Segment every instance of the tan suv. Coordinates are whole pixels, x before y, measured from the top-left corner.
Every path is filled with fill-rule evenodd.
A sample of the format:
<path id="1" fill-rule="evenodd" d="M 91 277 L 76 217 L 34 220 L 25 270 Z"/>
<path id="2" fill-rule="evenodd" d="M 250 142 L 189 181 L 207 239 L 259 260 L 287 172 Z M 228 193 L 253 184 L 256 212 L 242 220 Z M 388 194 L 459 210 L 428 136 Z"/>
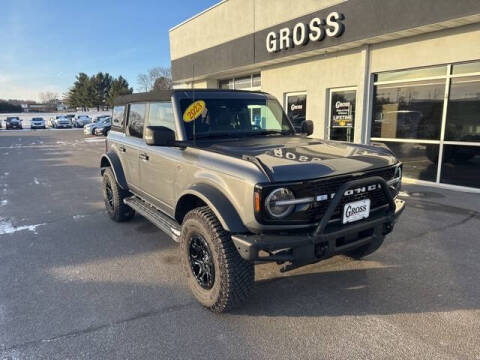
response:
<path id="1" fill-rule="evenodd" d="M 278 101 L 271 95 L 261 92 L 214 90 L 173 90 L 123 96 L 116 99 L 112 117 L 112 126 L 107 139 L 107 149 L 101 160 L 104 199 L 109 216 L 116 221 L 130 220 L 136 212 L 148 219 L 181 245 L 181 258 L 189 286 L 199 302 L 216 313 L 226 311 L 245 301 L 254 285 L 254 263 L 273 262 L 284 265 L 280 271 L 286 271 L 340 254 L 360 258 L 377 250 L 404 208 L 404 202 L 396 198 L 401 185 L 402 165 L 387 148 L 377 146 L 355 145 L 309 138 L 313 131 L 313 123 L 305 120 L 298 135 Z"/>

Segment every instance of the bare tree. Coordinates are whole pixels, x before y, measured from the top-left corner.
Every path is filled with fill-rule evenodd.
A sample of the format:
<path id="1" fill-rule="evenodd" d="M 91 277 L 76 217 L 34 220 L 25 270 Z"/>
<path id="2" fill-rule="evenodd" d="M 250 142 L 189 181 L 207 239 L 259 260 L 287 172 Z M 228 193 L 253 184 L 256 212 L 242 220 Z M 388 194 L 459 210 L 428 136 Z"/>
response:
<path id="1" fill-rule="evenodd" d="M 56 102 L 58 98 L 58 94 L 54 92 L 47 91 L 45 92 L 41 92 L 39 95 L 40 101 L 44 104 L 51 104 Z"/>
<path id="2" fill-rule="evenodd" d="M 152 84 L 148 75 L 146 74 L 139 74 L 137 77 L 137 82 L 139 86 L 138 85 L 138 90 L 141 91 L 147 92 L 151 90 L 152 86 Z"/>
<path id="3" fill-rule="evenodd" d="M 147 74 L 140 74 L 137 76 L 138 90 L 147 92 L 153 90 L 166 89 L 172 89 L 172 81 L 171 72 L 170 68 L 166 67 L 155 67 L 150 69 Z"/>

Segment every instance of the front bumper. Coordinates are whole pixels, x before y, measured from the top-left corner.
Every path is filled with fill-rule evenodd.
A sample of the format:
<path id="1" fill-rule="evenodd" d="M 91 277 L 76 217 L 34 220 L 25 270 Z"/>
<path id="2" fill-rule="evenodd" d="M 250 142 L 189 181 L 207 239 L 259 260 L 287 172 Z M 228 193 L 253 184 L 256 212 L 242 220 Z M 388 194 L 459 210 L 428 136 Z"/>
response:
<path id="1" fill-rule="evenodd" d="M 361 186 L 376 183 L 380 183 L 388 200 L 388 204 L 379 209 L 368 219 L 346 225 L 341 225 L 337 222 L 330 221 L 334 212 L 344 195 L 335 197 L 329 206 L 322 220 L 313 232 L 288 234 L 276 233 L 254 234 L 240 234 L 232 235 L 232 239 L 240 255 L 247 261 L 262 261 L 291 262 L 299 266 L 307 264 L 347 252 L 371 242 L 382 240 L 386 234 L 391 232 L 396 221 L 404 210 L 406 203 L 402 200 L 393 198 L 384 179 L 380 177 L 372 177 L 364 179 L 351 181 L 343 185 L 337 193 L 342 195 L 347 190 L 356 186 Z M 263 252 L 269 255 L 262 256 Z"/>

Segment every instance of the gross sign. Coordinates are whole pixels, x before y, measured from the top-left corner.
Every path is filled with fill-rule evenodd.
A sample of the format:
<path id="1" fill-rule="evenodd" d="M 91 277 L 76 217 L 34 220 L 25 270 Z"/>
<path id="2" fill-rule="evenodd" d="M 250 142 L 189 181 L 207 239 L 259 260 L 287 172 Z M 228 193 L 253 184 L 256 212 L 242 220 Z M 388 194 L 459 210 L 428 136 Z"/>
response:
<path id="1" fill-rule="evenodd" d="M 282 50 L 286 50 L 292 47 L 306 45 L 309 41 L 314 42 L 319 42 L 324 40 L 325 36 L 330 37 L 338 37 L 342 35 L 344 31 L 344 25 L 342 21 L 345 18 L 343 14 L 337 12 L 333 12 L 328 14 L 325 19 L 318 17 L 313 18 L 308 24 L 301 22 L 298 23 L 291 29 L 287 27 L 281 29 L 277 32 L 273 31 L 268 33 L 266 39 L 266 48 L 269 53 L 274 53 Z"/>
<path id="2" fill-rule="evenodd" d="M 331 123 L 332 128 L 349 128 L 353 127 L 353 104 L 349 101 L 337 101 L 334 105 L 332 112 L 332 125 Z"/>
<path id="3" fill-rule="evenodd" d="M 184 122 L 190 122 L 198 118 L 206 109 L 205 102 L 202 100 L 198 100 L 189 105 L 187 109 L 185 111 L 183 115 L 183 118 Z"/>

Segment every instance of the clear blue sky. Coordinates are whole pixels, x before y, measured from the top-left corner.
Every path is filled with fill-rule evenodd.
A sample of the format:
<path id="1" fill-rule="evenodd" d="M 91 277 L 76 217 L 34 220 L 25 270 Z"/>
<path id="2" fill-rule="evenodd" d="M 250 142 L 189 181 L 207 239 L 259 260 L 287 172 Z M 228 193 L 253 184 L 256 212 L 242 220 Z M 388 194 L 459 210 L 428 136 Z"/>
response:
<path id="1" fill-rule="evenodd" d="M 120 1 L 115 0 L 0 0 L 0 98 L 38 99 L 38 93 L 42 91 L 53 91 L 62 94 L 71 86 L 78 72 L 95 73 L 100 71 L 109 73 L 114 76 L 123 75 L 136 90 L 136 76 L 155 66 L 170 66 L 168 29 L 218 2 L 220 0 L 178 0 L 174 1 L 146 0 Z"/>

